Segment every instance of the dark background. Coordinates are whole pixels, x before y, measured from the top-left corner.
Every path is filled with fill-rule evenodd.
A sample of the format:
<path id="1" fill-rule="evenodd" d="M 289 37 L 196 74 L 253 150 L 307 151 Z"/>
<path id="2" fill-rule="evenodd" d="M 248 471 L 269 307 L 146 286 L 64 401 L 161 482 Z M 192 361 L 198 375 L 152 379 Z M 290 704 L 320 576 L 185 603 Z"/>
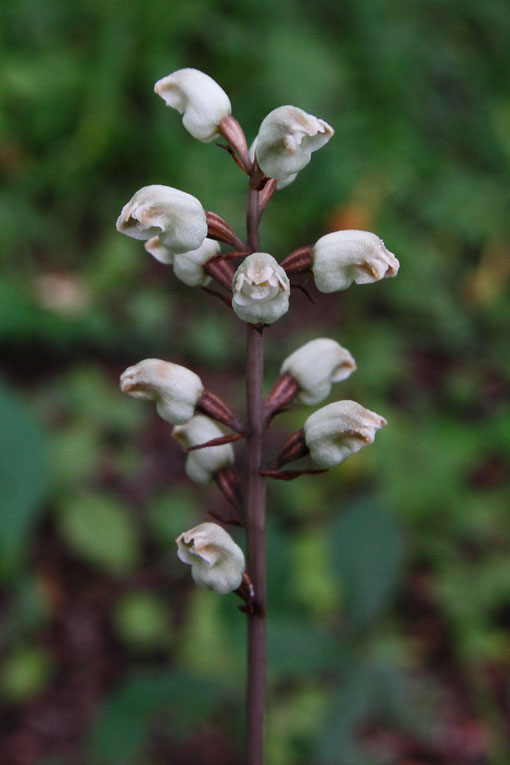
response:
<path id="1" fill-rule="evenodd" d="M 507 765 L 510 760 L 510 582 L 508 281 L 510 276 L 510 5 L 504 0 L 357 0 L 221 1 L 18 0 L 0 5 L 1 80 L 0 85 L 0 334 L 3 362 L 0 396 L 0 509 L 2 765 L 238 764 L 243 743 L 244 621 L 236 598 L 197 590 L 175 554 L 174 537 L 225 504 L 214 487 L 191 487 L 184 476 L 182 453 L 152 405 L 121 396 L 117 378 L 125 367 L 152 355 L 188 365 L 241 414 L 244 329 L 225 307 L 198 289 L 188 289 L 113 226 L 122 206 L 140 186 L 161 182 L 190 192 L 243 233 L 246 182 L 225 151 L 194 141 L 152 90 L 155 80 L 188 65 L 206 71 L 225 88 L 250 141 L 270 109 L 291 103 L 328 121 L 337 132 L 292 185 L 277 194 L 264 215 L 261 246 L 278 258 L 336 228 L 359 228 L 377 232 L 402 262 L 398 278 L 318 298 L 314 306 L 296 292 L 291 312 L 266 333 L 268 389 L 284 357 L 309 338 L 330 335 L 352 351 L 359 370 L 331 395 L 355 399 L 389 419 L 373 445 L 325 476 L 269 486 L 270 658 L 266 761 L 271 765 L 426 765 Z M 274 449 L 310 411 L 297 405 L 272 428 Z"/>

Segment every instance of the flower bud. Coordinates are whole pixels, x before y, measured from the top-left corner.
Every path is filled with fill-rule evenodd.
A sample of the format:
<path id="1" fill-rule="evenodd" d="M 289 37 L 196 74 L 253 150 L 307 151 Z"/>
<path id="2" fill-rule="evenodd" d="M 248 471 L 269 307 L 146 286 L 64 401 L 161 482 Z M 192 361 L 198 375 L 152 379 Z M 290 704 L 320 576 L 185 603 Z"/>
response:
<path id="1" fill-rule="evenodd" d="M 223 445 L 207 447 L 189 452 L 187 455 L 185 469 L 189 478 L 198 483 L 209 483 L 220 469 L 234 462 L 234 452 L 231 444 L 223 444 Z M 176 426 L 173 431 L 173 436 L 186 448 L 207 442 L 225 435 L 224 431 L 210 419 L 203 415 L 195 415 L 187 424 Z"/>
<path id="2" fill-rule="evenodd" d="M 297 380 L 300 386 L 298 397 L 303 403 L 311 405 L 316 404 L 325 399 L 330 393 L 332 383 L 344 380 L 356 369 L 356 364 L 350 353 L 335 341 L 328 338 L 319 338 L 306 343 L 285 359 L 280 370 L 280 374 L 289 373 Z"/>
<path id="3" fill-rule="evenodd" d="M 279 189 L 293 181 L 299 171 L 305 167 L 310 161 L 312 152 L 317 150 L 327 143 L 334 133 L 333 129 L 325 122 L 309 114 L 297 107 L 286 105 L 277 108 L 267 115 L 260 126 L 255 146 L 256 159 L 261 169 L 268 177 L 277 179 Z"/>
<path id="4" fill-rule="evenodd" d="M 122 391 L 136 397 L 151 400 L 156 402 L 158 414 L 166 421 L 175 425 L 186 423 L 192 418 L 197 404 L 204 390 L 201 380 L 194 372 L 180 365 L 158 359 L 146 359 L 126 369 L 120 377 L 120 386 Z"/>
<path id="5" fill-rule="evenodd" d="M 329 404 L 316 411 L 305 421 L 303 429 L 306 443 L 310 451 L 312 459 L 319 465 L 329 468 L 339 464 L 350 455 L 358 451 L 364 446 L 374 441 L 376 431 L 387 424 L 384 418 L 353 401 L 345 400 Z"/>
<path id="6" fill-rule="evenodd" d="M 374 234 L 365 231 L 349 230 L 342 230 L 325 235 L 316 242 L 312 250 L 312 267 L 315 283 L 319 291 L 326 293 L 347 289 L 353 281 L 357 284 L 364 284 L 374 282 L 386 277 L 392 277 L 396 275 L 399 269 L 399 262 L 393 254 L 387 250 L 382 240 Z"/>
<path id="7" fill-rule="evenodd" d="M 172 254 L 194 250 L 201 246 L 207 235 L 207 225 L 205 212 L 199 200 L 185 192 L 164 185 L 153 185 L 141 188 L 123 208 L 116 224 L 117 230 L 136 239 L 149 240 L 158 235 L 161 244 L 168 248 Z"/>
<path id="8" fill-rule="evenodd" d="M 238 317 L 247 322 L 255 324 L 271 324 L 288 311 L 290 291 L 290 285 L 289 280 L 285 272 L 270 254 L 257 252 L 249 255 L 235 272 L 232 285 L 233 289 L 233 297 L 232 306 Z"/>
<path id="9" fill-rule="evenodd" d="M 221 120 L 231 114 L 231 104 L 227 95 L 219 85 L 208 75 L 198 70 L 191 68 L 185 68 L 176 71 L 158 81 L 154 87 L 155 92 L 163 98 L 167 106 L 174 108 L 183 115 L 182 121 L 184 126 L 192 136 L 203 142 L 209 143 L 217 137 L 219 131 L 218 127 Z"/>
<path id="10" fill-rule="evenodd" d="M 221 594 L 225 594 L 235 590 L 240 586 L 245 568 L 245 561 L 243 552 L 228 533 L 219 524 L 205 522 L 182 534 L 176 539 L 178 556 L 181 561 L 191 566 L 191 571 L 193 579 L 198 586 L 205 589 L 211 589 Z"/>

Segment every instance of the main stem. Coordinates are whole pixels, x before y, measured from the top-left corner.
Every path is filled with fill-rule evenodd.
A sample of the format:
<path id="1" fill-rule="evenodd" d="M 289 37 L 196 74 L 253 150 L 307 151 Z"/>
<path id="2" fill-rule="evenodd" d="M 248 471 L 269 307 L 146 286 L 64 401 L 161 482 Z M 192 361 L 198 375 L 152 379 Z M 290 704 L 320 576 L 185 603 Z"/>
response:
<path id="1" fill-rule="evenodd" d="M 264 733 L 266 657 L 266 608 L 265 515 L 266 500 L 264 479 L 260 474 L 263 455 L 264 415 L 263 384 L 263 335 L 255 326 L 247 324 L 247 404 L 249 431 L 247 446 L 248 455 L 246 503 L 247 570 L 254 588 L 256 607 L 253 613 L 248 613 L 248 669 L 247 686 L 246 765 L 262 765 L 264 756 Z M 251 248 L 256 251 L 259 247 L 258 222 L 258 192 L 250 188 L 247 219 L 248 239 Z"/>

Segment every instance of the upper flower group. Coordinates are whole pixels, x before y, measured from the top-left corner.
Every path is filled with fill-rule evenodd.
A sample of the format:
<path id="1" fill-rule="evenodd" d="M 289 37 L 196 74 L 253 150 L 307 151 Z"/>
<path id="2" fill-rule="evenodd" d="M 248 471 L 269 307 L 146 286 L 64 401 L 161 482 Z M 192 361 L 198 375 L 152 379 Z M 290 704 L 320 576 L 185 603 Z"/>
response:
<path id="1" fill-rule="evenodd" d="M 185 128 L 199 141 L 210 142 L 221 134 L 232 144 L 244 169 L 263 186 L 268 178 L 276 179 L 278 189 L 289 184 L 310 161 L 312 153 L 325 145 L 335 132 L 325 121 L 294 106 L 287 105 L 276 108 L 263 119 L 248 156 L 243 131 L 231 115 L 231 103 L 226 93 L 211 77 L 193 68 L 183 68 L 161 79 L 155 84 L 155 90 L 169 106 L 181 113 Z M 365 231 L 336 231 L 320 238 L 313 247 L 305 248 L 304 261 L 290 269 L 287 260 L 281 265 L 268 253 L 258 252 L 250 254 L 235 272 L 232 282 L 232 308 L 242 320 L 255 324 L 271 324 L 285 314 L 289 305 L 290 286 L 288 274 L 302 270 L 311 270 L 317 290 L 327 293 L 346 289 L 353 281 L 360 285 L 397 274 L 399 262 L 376 235 Z M 171 187 L 156 184 L 141 188 L 123 208 L 117 222 L 118 230 L 134 238 L 144 240 L 146 250 L 160 262 L 172 265 L 175 275 L 189 286 L 205 285 L 211 272 L 225 287 L 231 278 L 230 264 L 207 263 L 222 253 L 217 239 L 233 244 L 211 227 L 211 213 L 206 213 L 199 200 L 187 193 Z M 243 243 L 237 238 L 234 247 L 242 247 Z"/>

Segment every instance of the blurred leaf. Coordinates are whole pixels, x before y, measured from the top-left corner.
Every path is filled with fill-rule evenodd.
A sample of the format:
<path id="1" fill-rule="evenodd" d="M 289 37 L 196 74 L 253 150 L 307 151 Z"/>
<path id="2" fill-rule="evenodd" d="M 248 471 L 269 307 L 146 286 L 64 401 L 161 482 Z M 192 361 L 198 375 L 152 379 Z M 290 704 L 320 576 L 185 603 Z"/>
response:
<path id="1" fill-rule="evenodd" d="M 39 693 L 49 682 L 53 668 L 53 663 L 50 655 L 43 648 L 32 647 L 20 647 L 6 657 L 0 675 L 0 691 L 4 698 L 13 703 L 21 703 Z"/>
<path id="2" fill-rule="evenodd" d="M 238 685 L 243 676 L 245 661 L 245 626 L 240 614 L 235 607 L 237 603 L 236 596 L 218 597 L 217 593 L 194 588 L 190 594 L 186 607 L 185 619 L 178 637 L 177 656 L 181 667 L 189 671 L 196 676 L 207 678 L 221 678 L 224 684 Z M 229 620 L 227 609 L 233 616 Z M 185 576 L 189 576 L 188 568 Z"/>
<path id="3" fill-rule="evenodd" d="M 153 499 L 148 508 L 148 519 L 152 533 L 164 549 L 168 549 L 168 545 L 173 545 L 174 541 L 183 531 L 196 525 L 196 519 L 200 510 L 197 497 L 188 489 L 175 488 L 172 492 L 167 492 Z"/>
<path id="4" fill-rule="evenodd" d="M 105 765 L 129 765 L 143 746 L 148 736 L 155 713 L 163 707 L 168 707 L 173 720 L 183 735 L 192 728 L 196 728 L 212 710 L 216 708 L 224 692 L 221 684 L 177 673 L 156 671 L 138 675 L 127 679 L 105 704 L 90 732 L 89 739 L 89 748 L 93 763 L 105 763 Z"/>
<path id="5" fill-rule="evenodd" d="M 116 604 L 113 617 L 116 630 L 121 640 L 137 650 L 150 650 L 154 648 L 161 648 L 169 645 L 171 635 L 169 620 L 169 609 L 163 599 L 150 592 L 135 591 L 125 594 Z"/>
<path id="6" fill-rule="evenodd" d="M 269 669 L 279 676 L 284 675 L 295 677 L 302 677 L 337 666 L 344 660 L 346 653 L 345 647 L 336 639 L 313 623 L 290 617 L 284 618 L 271 613 L 268 624 L 268 647 Z"/>
<path id="7" fill-rule="evenodd" d="M 106 570 L 113 574 L 122 576 L 131 571 L 137 562 L 139 553 L 136 525 L 126 509 L 116 498 L 102 494 L 92 494 L 72 498 L 59 513 L 58 518 L 59 531 L 70 546 L 90 563 Z"/>
<path id="8" fill-rule="evenodd" d="M 22 401 L 4 385 L 0 385 L 0 482 L 2 497 L 2 503 L 0 509 L 0 578 L 11 575 L 20 562 L 29 540 L 29 535 L 42 508 L 42 501 L 47 483 L 45 453 L 45 436 L 41 427 Z"/>
<path id="9" fill-rule="evenodd" d="M 334 568 L 341 580 L 344 589 L 347 614 L 356 626 L 362 626 L 378 615 L 389 605 L 402 570 L 403 556 L 403 541 L 400 528 L 388 509 L 375 498 L 366 498 L 357 502 L 335 520 L 332 525 L 330 541 L 330 552 Z"/>
<path id="10" fill-rule="evenodd" d="M 374 709 L 377 703 L 377 682 L 372 667 L 363 663 L 354 663 L 343 676 L 338 690 L 330 700 L 328 705 L 329 713 L 317 740 L 314 762 L 323 765 L 375 765 L 379 760 L 369 755 L 357 742 L 358 729 Z"/>

